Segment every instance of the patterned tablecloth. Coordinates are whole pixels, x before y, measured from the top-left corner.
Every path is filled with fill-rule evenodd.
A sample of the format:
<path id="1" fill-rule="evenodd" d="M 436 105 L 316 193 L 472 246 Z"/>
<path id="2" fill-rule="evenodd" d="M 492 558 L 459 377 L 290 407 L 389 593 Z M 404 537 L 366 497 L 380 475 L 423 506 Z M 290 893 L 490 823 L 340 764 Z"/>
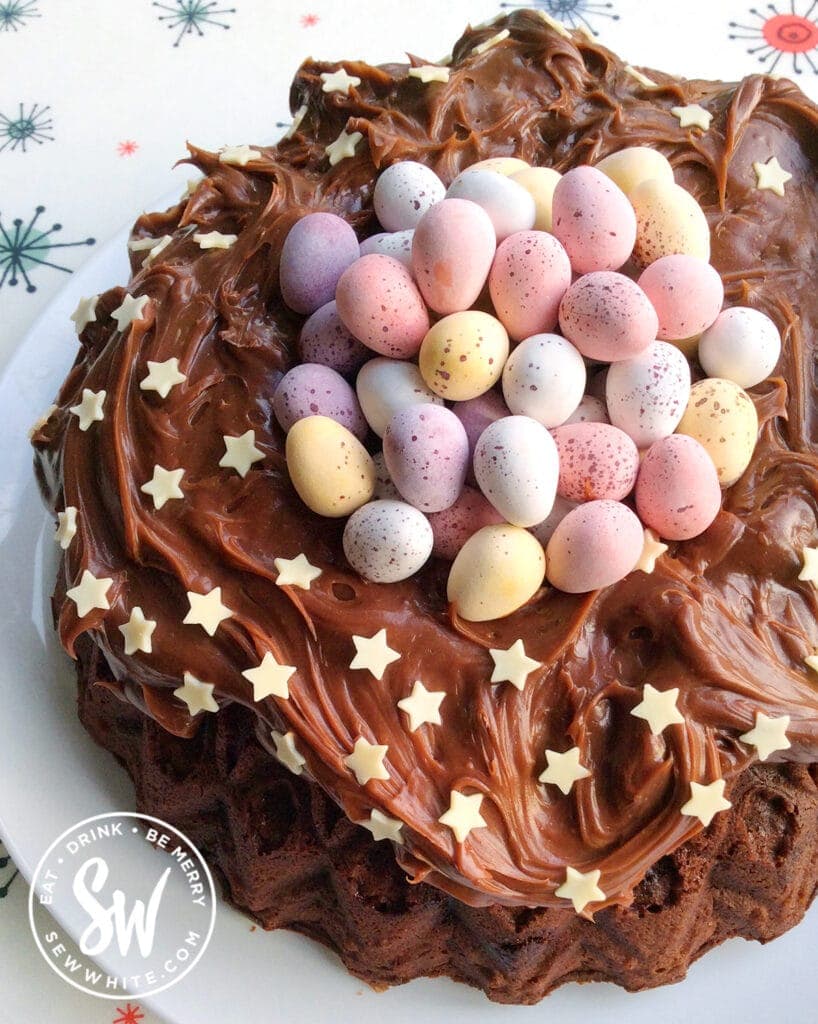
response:
<path id="1" fill-rule="evenodd" d="M 747 0 L 610 0 L 548 0 L 519 4 L 489 0 L 355 0 L 355 4 L 319 0 L 0 0 L 0 368 L 35 318 L 78 266 L 121 226 L 186 179 L 185 166 L 174 168 L 188 138 L 206 147 L 273 140 L 289 124 L 288 85 L 302 57 L 400 60 L 407 51 L 432 60 L 445 53 L 464 25 L 494 16 L 500 8 L 537 7 L 575 27 L 584 27 L 636 65 L 657 66 L 695 76 L 729 79 L 760 71 L 791 77 L 818 99 L 818 0 L 781 0 L 752 7 Z M 0 845 L 0 1021 L 54 1020 L 90 1024 L 147 1024 L 156 1018 L 132 1001 L 118 1006 L 77 993 L 50 972 L 35 950 L 26 920 L 26 884 Z"/>

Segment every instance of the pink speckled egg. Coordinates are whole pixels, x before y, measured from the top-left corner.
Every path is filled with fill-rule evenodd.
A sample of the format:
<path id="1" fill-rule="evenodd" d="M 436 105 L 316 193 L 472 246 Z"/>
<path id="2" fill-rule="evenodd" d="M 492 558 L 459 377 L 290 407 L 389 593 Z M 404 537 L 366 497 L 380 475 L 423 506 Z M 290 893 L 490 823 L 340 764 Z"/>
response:
<path id="1" fill-rule="evenodd" d="M 646 348 L 657 337 L 658 317 L 648 298 L 635 282 L 621 274 L 607 271 L 599 271 L 579 277 L 567 291 L 560 306 L 559 321 L 563 333 L 586 358 L 608 362 L 631 358 Z"/>
<path id="2" fill-rule="evenodd" d="M 636 216 L 628 198 L 610 178 L 595 168 L 584 166 L 568 171 L 557 184 L 553 195 L 552 230 L 569 255 L 573 268 L 577 273 L 584 274 L 594 271 L 616 270 L 628 260 L 636 239 Z"/>
<path id="3" fill-rule="evenodd" d="M 376 181 L 373 198 L 374 209 L 380 223 L 387 231 L 394 232 L 414 228 L 427 210 L 445 197 L 445 186 L 435 173 L 428 167 L 415 161 L 406 160 L 395 163 L 383 171 Z"/>
<path id="4" fill-rule="evenodd" d="M 609 368 L 606 380 L 606 394 L 608 413 L 611 422 L 629 435 L 640 449 L 648 447 L 656 441 L 673 433 L 686 410 L 691 388 L 691 375 L 687 359 L 677 347 L 666 342 L 656 341 L 636 357 L 614 363 Z"/>
<path id="5" fill-rule="evenodd" d="M 586 422 L 609 423 L 610 421 L 605 403 L 602 398 L 589 394 L 585 394 L 572 414 L 565 420 L 565 424 L 581 423 Z"/>
<path id="6" fill-rule="evenodd" d="M 498 244 L 514 233 L 532 229 L 537 215 L 534 199 L 529 192 L 508 176 L 485 169 L 476 169 L 472 167 L 457 177 L 447 190 L 446 197 L 470 200 L 483 208 L 492 222 Z"/>
<path id="7" fill-rule="evenodd" d="M 690 338 L 701 333 L 716 320 L 724 299 L 724 289 L 720 274 L 706 261 L 696 256 L 684 254 L 672 254 L 660 258 L 648 266 L 638 279 L 638 283 L 651 302 L 658 315 L 659 325 L 657 337 L 662 340 L 675 341 Z"/>
<path id="8" fill-rule="evenodd" d="M 577 349 L 563 337 L 553 334 L 537 334 L 522 341 L 509 356 L 503 371 L 502 383 L 504 396 L 512 413 L 529 416 L 549 428 L 561 425 L 577 407 L 582 397 L 586 382 L 585 364 Z"/>
<path id="9" fill-rule="evenodd" d="M 303 325 L 299 338 L 299 346 L 301 361 L 307 363 L 318 363 L 329 367 L 342 375 L 352 375 L 373 355 L 370 350 L 350 334 L 338 315 L 336 304 L 334 300 L 317 309 Z"/>
<path id="10" fill-rule="evenodd" d="M 693 438 L 682 434 L 673 434 L 654 443 L 643 458 L 636 487 L 636 506 L 642 521 L 664 538 L 672 540 L 685 540 L 698 536 L 713 522 L 720 509 L 721 491 L 716 468 L 705 448 Z"/>
<path id="11" fill-rule="evenodd" d="M 547 579 L 554 587 L 569 593 L 584 593 L 610 586 L 627 576 L 635 567 L 642 553 L 644 537 L 642 524 L 632 510 L 622 503 L 608 500 L 598 500 L 582 504 L 568 513 L 557 526 L 547 545 Z"/>
<path id="12" fill-rule="evenodd" d="M 371 236 L 360 243 L 360 256 L 376 253 L 390 256 L 400 261 L 411 273 L 412 263 L 412 243 L 414 235 L 413 228 L 395 232 L 384 232 Z"/>
<path id="13" fill-rule="evenodd" d="M 280 381 L 273 398 L 273 411 L 282 429 L 289 431 L 295 422 L 309 416 L 326 416 L 345 426 L 361 441 L 368 434 L 368 426 L 361 409 L 355 392 L 348 382 L 335 371 L 320 364 L 302 363 L 292 368 Z"/>
<path id="14" fill-rule="evenodd" d="M 281 252 L 279 271 L 279 281 L 282 297 L 287 306 L 298 313 L 309 314 L 333 299 L 336 286 L 343 272 L 359 258 L 359 244 L 354 229 L 338 215 L 322 212 L 305 215 L 293 225 L 286 237 Z"/>
<path id="15" fill-rule="evenodd" d="M 467 199 L 445 199 L 431 208 L 421 219 L 416 228 L 413 240 L 412 259 L 413 271 L 423 298 L 433 310 L 443 315 L 468 309 L 477 299 L 486 281 L 495 253 L 495 231 L 488 214 L 478 205 Z"/>
<path id="16" fill-rule="evenodd" d="M 553 235 L 540 231 L 524 231 L 510 235 L 498 247 L 489 276 L 490 295 L 497 315 L 513 340 L 518 341 L 538 333 L 551 331 L 557 324 L 560 303 L 571 282 L 571 265 L 565 250 Z"/>
<path id="17" fill-rule="evenodd" d="M 393 583 L 406 579 L 420 569 L 431 554 L 433 539 L 431 526 L 423 513 L 405 502 L 390 500 L 376 500 L 363 505 L 352 514 L 346 524 L 343 535 L 343 549 L 349 564 L 363 577 L 377 583 Z"/>
<path id="18" fill-rule="evenodd" d="M 479 491 L 467 486 L 452 506 L 439 512 L 429 514 L 428 519 L 432 528 L 434 539 L 433 554 L 448 561 L 453 561 L 460 549 L 471 536 L 485 526 L 502 523 L 504 519 Z"/>
<path id="19" fill-rule="evenodd" d="M 343 323 L 356 338 L 373 351 L 397 359 L 408 359 L 416 354 L 430 325 L 427 309 L 410 273 L 403 264 L 391 257 L 380 254 L 370 254 L 360 258 L 345 271 L 338 282 L 336 294 L 337 309 Z"/>
<path id="20" fill-rule="evenodd" d="M 569 500 L 580 502 L 602 499 L 618 501 L 627 496 L 634 487 L 639 467 L 639 452 L 629 436 L 613 425 L 601 423 L 577 423 L 558 427 L 552 433 L 559 456 L 559 474 L 558 493 Z"/>
<path id="21" fill-rule="evenodd" d="M 393 482 L 405 500 L 425 512 L 438 512 L 453 505 L 462 492 L 468 467 L 469 453 L 468 439 L 460 420 L 445 406 L 422 404 L 399 410 L 392 418 L 384 434 L 383 447 L 386 465 Z"/>

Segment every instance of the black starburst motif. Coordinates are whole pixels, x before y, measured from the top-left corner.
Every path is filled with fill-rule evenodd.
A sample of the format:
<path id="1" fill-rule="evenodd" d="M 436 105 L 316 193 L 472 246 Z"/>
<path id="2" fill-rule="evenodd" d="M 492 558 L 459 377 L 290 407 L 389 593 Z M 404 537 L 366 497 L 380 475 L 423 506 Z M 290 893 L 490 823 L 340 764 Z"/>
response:
<path id="1" fill-rule="evenodd" d="M 0 880 L 0 900 L 7 896 L 12 884 L 17 877 L 18 873 L 6 851 L 4 845 L 0 841 Z"/>
<path id="2" fill-rule="evenodd" d="M 50 107 L 33 104 L 29 110 L 25 110 L 24 106 L 21 102 L 16 116 L 10 117 L 0 112 L 0 152 L 6 149 L 15 150 L 19 148 L 22 152 L 26 152 L 26 146 L 30 143 L 35 143 L 39 145 L 46 141 L 54 141 L 54 137 L 50 133 L 54 125 L 48 114 Z"/>
<path id="3" fill-rule="evenodd" d="M 615 21 L 619 20 L 619 15 L 613 12 L 614 4 L 610 2 L 594 2 L 594 0 L 529 0 L 529 2 L 520 3 L 504 2 L 499 5 L 504 8 L 536 7 L 543 10 L 552 17 L 566 24 L 572 28 L 584 27 L 595 36 L 600 34 L 593 24 L 594 18 L 605 18 Z"/>
<path id="4" fill-rule="evenodd" d="M 29 19 L 41 16 L 37 9 L 37 0 L 0 0 L 0 31 L 18 31 Z"/>
<path id="5" fill-rule="evenodd" d="M 237 8 L 222 8 L 218 6 L 218 0 L 176 0 L 171 4 L 154 1 L 153 6 L 168 13 L 158 15 L 159 20 L 167 23 L 168 28 L 178 31 L 173 46 L 178 47 L 185 36 L 196 34 L 200 37 L 204 35 L 206 27 L 230 28 L 230 24 L 223 20 L 223 16 L 235 13 Z"/>
<path id="6" fill-rule="evenodd" d="M 54 224 L 45 230 L 37 223 L 46 208 L 39 205 L 28 223 L 17 217 L 7 228 L 0 213 L 0 289 L 5 284 L 16 286 L 21 278 L 25 282 L 27 292 L 37 291 L 30 278 L 30 273 L 40 265 L 71 274 L 71 268 L 60 265 L 49 258 L 58 249 L 94 245 L 96 239 L 90 238 L 75 242 L 55 242 L 54 237 L 61 229 L 61 224 Z"/>

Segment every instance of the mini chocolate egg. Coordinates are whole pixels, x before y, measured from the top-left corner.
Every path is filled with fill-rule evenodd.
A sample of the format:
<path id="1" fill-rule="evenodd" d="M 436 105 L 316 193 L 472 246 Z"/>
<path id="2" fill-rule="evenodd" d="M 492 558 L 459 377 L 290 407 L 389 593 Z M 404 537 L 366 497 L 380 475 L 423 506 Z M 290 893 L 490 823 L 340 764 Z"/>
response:
<path id="1" fill-rule="evenodd" d="M 519 158 L 511 157 L 494 157 L 482 160 L 470 165 L 460 173 L 463 174 L 479 170 L 491 171 L 508 177 L 525 170 L 531 166 L 525 161 Z"/>
<path id="2" fill-rule="evenodd" d="M 390 421 L 383 439 L 385 461 L 391 478 L 404 499 L 424 512 L 437 512 L 452 506 L 462 492 L 468 467 L 469 453 L 468 439 L 460 420 L 445 406 L 419 404 L 397 411 Z"/>
<path id="3" fill-rule="evenodd" d="M 511 179 L 523 187 L 533 198 L 535 205 L 535 213 L 534 230 L 552 232 L 552 222 L 553 194 L 557 184 L 561 178 L 561 174 L 552 168 L 542 167 L 532 167 L 514 172 Z"/>
<path id="4" fill-rule="evenodd" d="M 400 261 L 385 255 L 374 253 L 360 258 L 345 271 L 338 282 L 336 293 L 337 311 L 343 323 L 356 338 L 373 351 L 397 359 L 410 358 L 416 354 L 429 327 L 429 317 L 426 307 L 410 273 Z"/>
<path id="5" fill-rule="evenodd" d="M 721 487 L 728 487 L 737 481 L 749 464 L 756 446 L 758 433 L 758 416 L 751 397 L 734 382 L 723 378 L 708 378 L 695 383 L 692 387 L 686 410 L 677 428 L 677 432 L 695 438 L 705 449 L 715 465 Z"/>
<path id="6" fill-rule="evenodd" d="M 563 422 L 567 424 L 587 422 L 606 423 L 610 422 L 605 402 L 600 398 L 590 394 L 585 394 L 574 412 Z"/>
<path id="7" fill-rule="evenodd" d="M 733 307 L 723 311 L 702 336 L 699 343 L 699 360 L 708 376 L 730 379 L 743 388 L 753 387 L 768 377 L 776 367 L 781 351 L 781 338 L 775 323 L 763 313 L 750 307 Z"/>
<path id="8" fill-rule="evenodd" d="M 558 494 L 571 501 L 582 502 L 604 499 L 618 501 L 626 497 L 633 489 L 639 468 L 639 454 L 636 446 L 629 436 L 613 425 L 601 423 L 576 423 L 556 428 L 552 433 L 559 457 Z"/>
<path id="9" fill-rule="evenodd" d="M 493 225 L 498 245 L 511 234 L 532 229 L 536 215 L 535 203 L 529 192 L 511 178 L 491 170 L 471 168 L 453 181 L 446 193 L 446 199 L 460 198 L 474 202 L 485 210 Z"/>
<path id="10" fill-rule="evenodd" d="M 445 199 L 431 208 L 421 219 L 415 231 L 412 252 L 412 268 L 421 293 L 427 304 L 436 312 L 443 315 L 467 309 L 473 305 L 484 286 L 494 257 L 496 246 L 494 227 L 487 213 L 476 203 L 463 199 Z"/>
<path id="11" fill-rule="evenodd" d="M 509 356 L 503 371 L 503 393 L 510 412 L 533 418 L 548 428 L 559 426 L 575 411 L 582 398 L 586 382 L 585 364 L 578 350 L 563 337 L 553 334 L 537 334 L 521 342 Z"/>
<path id="12" fill-rule="evenodd" d="M 360 255 L 362 256 L 374 253 L 390 256 L 400 261 L 411 273 L 412 265 L 412 243 L 414 235 L 413 228 L 395 232 L 384 232 L 371 236 L 360 243 Z"/>
<path id="13" fill-rule="evenodd" d="M 635 188 L 643 182 L 652 179 L 657 179 L 671 183 L 674 183 L 674 172 L 669 162 L 658 150 L 645 146 L 634 146 L 620 150 L 605 157 L 595 165 L 597 169 L 613 180 L 626 196 L 630 197 Z"/>
<path id="14" fill-rule="evenodd" d="M 618 501 L 598 500 L 585 503 L 568 512 L 557 526 L 547 546 L 548 581 L 556 588 L 568 593 L 586 593 L 612 585 L 627 576 L 635 567 L 642 553 L 644 536 L 642 524 L 630 508 Z"/>
<path id="15" fill-rule="evenodd" d="M 301 500 L 314 512 L 325 517 L 336 518 L 346 516 L 370 500 L 374 492 L 375 480 L 375 467 L 371 457 L 358 439 L 345 427 L 329 417 L 317 415 L 295 421 L 287 436 L 285 452 L 290 479 Z"/>
<path id="16" fill-rule="evenodd" d="M 690 396 L 691 382 L 689 363 L 677 346 L 657 340 L 637 356 L 611 364 L 606 379 L 606 396 L 609 421 L 630 436 L 639 448 L 646 448 L 657 440 L 674 432 L 684 414 Z"/>
<path id="17" fill-rule="evenodd" d="M 504 522 L 502 517 L 480 492 L 471 487 L 466 486 L 457 501 L 450 507 L 439 512 L 429 514 L 428 519 L 434 535 L 433 555 L 452 562 L 462 546 L 472 535 L 485 526 Z"/>
<path id="18" fill-rule="evenodd" d="M 343 548 L 348 562 L 362 577 L 377 583 L 394 583 L 409 578 L 424 565 L 432 552 L 433 538 L 432 527 L 422 512 L 405 502 L 396 500 L 374 500 L 360 507 L 349 518 L 343 531 Z"/>
<path id="19" fill-rule="evenodd" d="M 724 287 L 719 273 L 706 261 L 688 254 L 674 254 L 661 257 L 646 268 L 638 279 L 638 284 L 647 295 L 657 313 L 659 321 L 657 338 L 669 341 L 682 341 L 701 333 L 716 320 L 724 299 Z"/>
<path id="20" fill-rule="evenodd" d="M 419 403 L 443 404 L 443 400 L 427 387 L 417 366 L 413 363 L 378 357 L 370 360 L 360 369 L 356 382 L 357 397 L 364 415 L 374 433 L 382 438 L 393 415 L 400 410 Z"/>
<path id="21" fill-rule="evenodd" d="M 654 178 L 640 183 L 630 195 L 637 221 L 637 235 L 633 253 L 634 260 L 644 268 L 664 256 L 680 253 L 698 257 L 706 262 L 710 260 L 710 231 L 704 212 L 692 195 L 680 186 L 672 182 Z"/>
<path id="22" fill-rule="evenodd" d="M 669 540 L 685 540 L 698 536 L 713 522 L 720 509 L 721 491 L 715 467 L 707 451 L 693 438 L 680 433 L 658 440 L 649 448 L 642 461 L 636 488 L 636 506 L 643 523 L 653 529 L 660 536 Z"/>
<path id="23" fill-rule="evenodd" d="M 578 503 L 569 500 L 557 494 L 551 511 L 545 520 L 529 528 L 529 532 L 545 547 L 559 524 L 571 510 L 577 507 Z"/>
<path id="24" fill-rule="evenodd" d="M 592 167 L 581 166 L 567 172 L 556 185 L 553 197 L 553 231 L 568 253 L 574 272 L 585 274 L 595 271 L 611 271 L 619 269 L 630 257 L 636 237 L 636 217 L 628 198 L 609 177 Z"/>
<path id="25" fill-rule="evenodd" d="M 344 325 L 337 312 L 336 302 L 333 300 L 316 310 L 305 322 L 299 335 L 299 348 L 301 360 L 308 363 L 318 363 L 329 367 L 342 375 L 353 375 L 365 361 L 371 358 L 373 352 L 351 335 Z"/>
<path id="26" fill-rule="evenodd" d="M 559 319 L 562 332 L 583 355 L 589 359 L 611 362 L 630 358 L 643 351 L 656 337 L 658 317 L 648 298 L 635 282 L 619 273 L 603 271 L 587 274 L 577 279 L 567 291 L 560 306 Z"/>
<path id="27" fill-rule="evenodd" d="M 473 463 L 475 477 L 482 492 L 504 519 L 517 526 L 528 527 L 542 522 L 551 511 L 556 493 L 559 470 L 557 451 L 553 438 L 542 424 L 526 416 L 509 416 L 491 423 L 478 439 L 475 449 Z"/>
<path id="28" fill-rule="evenodd" d="M 340 423 L 352 432 L 361 441 L 368 434 L 368 426 L 361 409 L 355 392 L 346 380 L 330 368 L 319 364 L 301 363 L 292 368 L 281 380 L 273 396 L 273 411 L 280 425 L 285 432 L 290 430 L 295 422 L 309 416 L 326 416 Z"/>
<path id="29" fill-rule="evenodd" d="M 393 500 L 402 501 L 400 493 L 393 483 L 388 470 L 383 452 L 379 451 L 372 456 L 375 467 L 376 477 L 373 497 L 376 499 Z"/>
<path id="30" fill-rule="evenodd" d="M 487 313 L 474 310 L 468 310 L 448 315 L 433 325 L 424 338 L 419 355 L 419 366 L 421 374 L 428 387 L 442 398 L 454 401 L 466 401 L 475 398 L 491 389 L 501 375 L 509 349 L 508 335 L 499 320 Z"/>
<path id="31" fill-rule="evenodd" d="M 553 330 L 557 323 L 560 303 L 571 282 L 571 265 L 566 252 L 554 236 L 543 231 L 525 231 L 510 235 L 498 247 L 489 276 L 489 290 L 496 313 L 513 340 L 518 341 L 541 332 Z"/>
<path id="32" fill-rule="evenodd" d="M 506 617 L 527 603 L 539 590 L 545 576 L 545 555 L 541 545 L 528 531 L 512 525 L 490 525 L 479 530 L 467 540 L 456 557 L 450 571 L 447 586 L 447 597 L 457 615 L 464 620 L 478 622 Z"/>
<path id="33" fill-rule="evenodd" d="M 295 223 L 285 238 L 281 251 L 279 270 L 279 284 L 283 300 L 288 307 L 298 313 L 310 314 L 333 299 L 337 283 L 345 270 L 359 258 L 359 244 L 354 229 L 345 221 L 333 213 L 315 212 L 304 216 Z"/>
<path id="34" fill-rule="evenodd" d="M 469 401 L 455 403 L 451 410 L 457 415 L 464 427 L 469 441 L 471 459 L 473 457 L 475 445 L 479 437 L 489 424 L 501 418 L 508 416 L 510 412 L 502 397 L 495 389 Z"/>
<path id="35" fill-rule="evenodd" d="M 392 164 L 379 175 L 374 188 L 373 203 L 377 218 L 387 232 L 397 232 L 415 228 L 424 213 L 445 196 L 446 190 L 444 184 L 430 168 L 418 162 L 407 160 Z"/>

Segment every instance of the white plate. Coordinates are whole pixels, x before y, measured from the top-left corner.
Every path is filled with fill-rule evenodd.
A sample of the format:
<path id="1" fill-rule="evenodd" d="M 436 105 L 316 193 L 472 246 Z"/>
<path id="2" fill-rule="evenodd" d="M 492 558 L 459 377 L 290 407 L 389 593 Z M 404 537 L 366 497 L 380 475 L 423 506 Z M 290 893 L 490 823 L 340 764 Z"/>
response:
<path id="1" fill-rule="evenodd" d="M 44 513 L 31 470 L 27 428 L 50 403 L 75 355 L 76 343 L 69 317 L 81 295 L 91 295 L 127 278 L 125 228 L 76 273 L 23 340 L 0 380 L 4 449 L 0 473 L 0 565 L 0 829 L 20 870 L 28 878 L 44 851 L 63 829 L 93 814 L 133 808 L 132 790 L 124 772 L 88 738 L 76 719 L 74 671 L 52 633 L 49 598 L 56 558 L 52 523 Z M 733 940 L 696 963 L 682 986 L 630 995 L 611 985 L 565 986 L 540 1006 L 511 1009 L 489 1003 L 480 993 L 444 979 L 419 981 L 378 995 L 349 975 L 324 947 L 288 932 L 251 932 L 248 920 L 220 904 L 212 943 L 197 968 L 178 985 L 148 1001 L 173 1024 L 250 1024 L 283 1020 L 313 1024 L 352 1019 L 358 1024 L 422 1020 L 426 1024 L 445 1024 L 468 1017 L 469 1024 L 500 1021 L 513 1015 L 520 1022 L 549 1017 L 563 1024 L 590 1024 L 598 1020 L 620 1019 L 632 1024 L 707 1022 L 720 1018 L 757 1022 L 780 1018 L 794 1024 L 815 1020 L 815 952 L 818 948 L 818 914 L 813 910 L 804 923 L 768 947 Z"/>

